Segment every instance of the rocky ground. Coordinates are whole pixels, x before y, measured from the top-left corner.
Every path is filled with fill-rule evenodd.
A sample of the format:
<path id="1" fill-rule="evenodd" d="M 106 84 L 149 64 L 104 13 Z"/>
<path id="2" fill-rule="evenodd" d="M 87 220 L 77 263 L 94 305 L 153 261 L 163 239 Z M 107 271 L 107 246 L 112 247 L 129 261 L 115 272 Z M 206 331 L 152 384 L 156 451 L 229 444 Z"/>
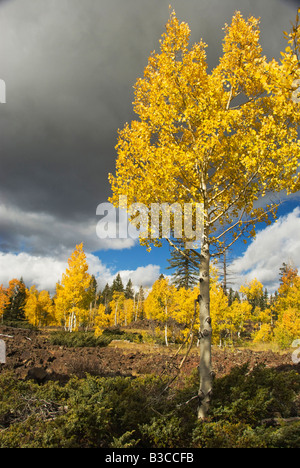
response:
<path id="1" fill-rule="evenodd" d="M 163 375 L 165 372 L 169 375 L 176 373 L 176 368 L 180 365 L 183 355 L 173 357 L 175 351 L 164 347 L 156 347 L 148 345 L 131 343 L 113 342 L 106 348 L 69 348 L 51 345 L 47 333 L 13 328 L 0 325 L 0 339 L 5 341 L 7 350 L 6 355 L 6 364 L 0 364 L 0 374 L 4 370 L 12 370 L 19 379 L 34 379 L 39 383 L 43 383 L 49 380 L 56 380 L 64 384 L 73 374 L 83 378 L 86 373 L 103 376 L 135 376 L 145 374 Z M 300 372 L 300 365 L 293 364 L 291 353 L 282 354 L 270 352 L 257 352 L 246 349 L 240 350 L 221 350 L 215 346 L 213 350 L 213 366 L 217 377 L 227 374 L 234 367 L 248 362 L 251 368 L 260 363 L 264 363 L 267 367 L 275 367 L 279 370 L 285 370 L 294 369 Z M 189 355 L 182 369 L 182 375 L 188 375 L 197 367 L 199 359 L 197 349 Z"/>

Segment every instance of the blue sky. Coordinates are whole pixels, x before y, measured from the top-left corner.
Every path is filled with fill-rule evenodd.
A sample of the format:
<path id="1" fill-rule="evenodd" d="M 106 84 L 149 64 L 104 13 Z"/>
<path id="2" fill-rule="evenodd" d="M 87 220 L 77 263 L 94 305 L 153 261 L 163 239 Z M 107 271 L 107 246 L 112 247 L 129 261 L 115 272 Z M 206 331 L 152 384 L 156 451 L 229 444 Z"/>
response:
<path id="1" fill-rule="evenodd" d="M 257 238 L 249 240 L 246 246 L 243 241 L 238 241 L 227 253 L 231 274 L 230 283 L 235 289 L 239 289 L 240 285 L 257 277 L 272 294 L 278 286 L 279 270 L 283 262 L 291 262 L 295 267 L 300 267 L 300 242 L 298 241 L 300 225 L 300 198 L 297 194 L 290 197 L 278 208 L 278 221 L 270 226 L 263 224 L 257 227 Z M 136 243 L 133 247 L 116 251 L 111 249 L 94 253 L 108 268 L 112 275 L 120 272 L 126 282 L 131 272 L 136 281 L 143 283 L 143 277 L 134 276 L 136 271 L 139 267 L 160 266 L 153 270 L 153 280 L 161 273 L 171 276 L 171 271 L 167 269 L 169 265 L 170 251 L 169 245 L 165 240 L 161 248 L 153 247 L 149 253 L 145 247 Z M 256 251 L 260 256 L 258 260 L 256 257 Z"/>

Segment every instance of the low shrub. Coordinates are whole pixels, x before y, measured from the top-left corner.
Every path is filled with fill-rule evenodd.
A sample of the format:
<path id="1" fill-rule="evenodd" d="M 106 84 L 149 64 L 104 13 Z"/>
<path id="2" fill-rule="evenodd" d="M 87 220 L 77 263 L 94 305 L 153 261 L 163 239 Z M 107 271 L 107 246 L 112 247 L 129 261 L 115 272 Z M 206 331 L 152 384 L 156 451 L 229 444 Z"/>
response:
<path id="1" fill-rule="evenodd" d="M 2 324 L 2 325 L 14 328 L 17 328 L 29 330 L 38 331 L 39 329 L 40 328 L 36 327 L 25 320 L 4 320 Z"/>
<path id="2" fill-rule="evenodd" d="M 300 375 L 293 371 L 287 372 L 280 372 L 273 368 L 267 368 L 263 365 L 258 365 L 250 373 L 248 364 L 234 368 L 230 374 L 222 378 L 216 380 L 214 387 L 214 393 L 212 410 L 215 417 L 226 420 L 235 424 L 241 422 L 254 426 L 259 425 L 262 420 L 270 418 L 275 414 L 280 415 L 284 418 L 292 417 L 296 411 L 295 404 L 295 396 L 300 392 Z"/>
<path id="3" fill-rule="evenodd" d="M 142 334 L 124 332 L 119 329 L 108 329 L 104 330 L 101 336 L 96 337 L 93 332 L 83 332 L 79 331 L 70 333 L 71 332 L 60 331 L 52 332 L 50 336 L 49 340 L 52 345 L 56 345 L 70 347 L 105 347 L 109 345 L 113 340 L 125 340 L 138 343 L 143 341 Z"/>
<path id="4" fill-rule="evenodd" d="M 56 382 L 49 382 L 41 386 L 32 381 L 18 381 L 13 373 L 0 373 L 0 448 L 131 448 L 292 448 L 300 445 L 300 424 L 297 420 L 291 423 L 283 420 L 298 415 L 296 402 L 300 389 L 300 376 L 295 372 L 284 372 L 259 366 L 250 371 L 246 365 L 233 370 L 230 374 L 215 381 L 214 392 L 209 419 L 203 423 L 196 419 L 196 400 L 186 404 L 197 392 L 198 385 L 196 373 L 186 383 L 185 388 L 163 391 L 168 381 L 156 376 L 130 377 L 102 377 L 88 375 L 84 380 L 75 377 L 62 387 Z M 266 423 L 267 418 L 281 418 L 283 422 L 277 427 Z"/>
<path id="5" fill-rule="evenodd" d="M 93 333 L 89 332 L 85 333 L 86 332 L 74 332 L 70 333 L 70 332 L 59 331 L 57 332 L 52 332 L 49 339 L 51 345 L 58 345 L 68 347 L 104 347 L 109 345 L 112 340 L 108 337 L 96 337 Z"/>

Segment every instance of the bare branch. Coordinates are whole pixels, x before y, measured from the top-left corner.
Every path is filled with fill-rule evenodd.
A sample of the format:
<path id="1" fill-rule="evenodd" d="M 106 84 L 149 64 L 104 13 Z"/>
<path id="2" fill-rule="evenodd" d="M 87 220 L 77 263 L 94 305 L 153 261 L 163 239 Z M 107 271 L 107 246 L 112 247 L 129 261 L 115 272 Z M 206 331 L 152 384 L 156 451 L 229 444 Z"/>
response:
<path id="1" fill-rule="evenodd" d="M 220 256 L 224 254 L 226 251 L 230 249 L 230 247 L 236 243 L 238 239 L 240 239 L 246 230 L 246 227 L 245 229 L 241 231 L 239 235 L 237 235 L 231 243 L 224 247 L 224 249 L 213 254 L 211 254 L 211 258 L 215 258 Z"/>
<path id="2" fill-rule="evenodd" d="M 181 249 L 174 243 L 168 238 L 166 239 L 171 246 L 185 258 L 191 262 L 196 266 L 198 266 L 197 262 L 196 262 L 184 252 L 185 251 Z M 196 255 L 197 255 L 201 260 L 202 256 L 200 253 L 193 249 L 191 249 L 192 251 Z"/>
<path id="3" fill-rule="evenodd" d="M 279 203 L 269 208 L 271 209 L 266 210 L 258 216 L 249 220 L 242 221 L 242 217 L 240 217 L 239 221 L 233 225 L 216 238 L 212 239 L 215 241 L 219 240 L 222 237 L 227 233 L 231 231 L 240 223 L 244 225 L 239 234 L 235 237 L 231 243 L 226 246 L 220 251 L 216 252 L 215 254 L 211 254 L 211 257 L 214 258 L 222 255 L 243 236 L 244 233 L 248 230 L 249 226 L 251 226 L 256 223 L 261 222 L 267 215 L 271 213 L 275 210 L 280 206 L 280 203 Z"/>
<path id="4" fill-rule="evenodd" d="M 211 221 L 209 222 L 210 226 L 214 225 L 219 219 L 223 216 L 244 196 L 245 196 L 247 190 L 249 186 L 253 181 L 257 175 L 259 170 L 259 167 L 251 176 L 247 183 L 244 187 L 242 191 L 236 196 L 226 208 L 222 211 Z"/>
<path id="5" fill-rule="evenodd" d="M 242 219 L 245 213 L 246 208 L 245 207 L 242 211 L 240 216 L 237 222 L 229 227 L 229 228 L 222 232 L 218 237 L 214 238 L 214 242 L 218 241 L 221 238 L 229 232 L 233 230 L 236 226 L 242 222 L 243 222 Z"/>

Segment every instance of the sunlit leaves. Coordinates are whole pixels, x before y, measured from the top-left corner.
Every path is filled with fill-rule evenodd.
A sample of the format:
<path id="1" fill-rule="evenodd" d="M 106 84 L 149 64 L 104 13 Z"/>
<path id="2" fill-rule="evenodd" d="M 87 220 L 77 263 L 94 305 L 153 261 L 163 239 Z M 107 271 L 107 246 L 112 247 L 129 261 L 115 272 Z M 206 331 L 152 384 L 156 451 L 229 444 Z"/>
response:
<path id="1" fill-rule="evenodd" d="M 293 340 L 299 339 L 300 333 L 300 278 L 296 269 L 288 266 L 282 277 L 282 283 L 278 291 L 279 295 L 278 299 L 274 307 L 274 313 L 278 318 L 274 332 L 275 336 L 275 339 L 280 346 L 285 347 L 291 347 Z"/>
<path id="2" fill-rule="evenodd" d="M 8 292 L 7 288 L 4 288 L 3 285 L 0 285 L 0 319 L 4 313 L 4 312 L 9 300 L 8 293 Z"/>
<path id="3" fill-rule="evenodd" d="M 85 311 L 88 307 L 87 300 L 89 299 L 90 295 L 89 287 L 91 282 L 91 275 L 88 274 L 88 266 L 83 248 L 83 244 L 78 245 L 68 261 L 68 267 L 62 277 L 61 284 L 57 284 L 56 301 L 55 299 L 56 315 L 57 319 L 70 331 L 77 330 L 80 323 L 81 315 L 85 315 Z"/>
<path id="4" fill-rule="evenodd" d="M 230 25 L 226 25 L 222 56 L 218 65 L 209 74 L 206 57 L 206 44 L 201 41 L 189 48 L 190 30 L 186 23 L 180 23 L 173 11 L 161 40 L 159 53 L 153 52 L 150 57 L 143 76 L 136 82 L 134 108 L 138 118 L 120 130 L 117 148 L 118 154 L 115 176 L 109 175 L 113 193 L 111 201 L 118 205 L 119 195 L 127 195 L 129 204 L 137 201 L 149 207 L 153 203 L 204 203 L 207 211 L 206 228 L 210 235 L 210 243 L 222 252 L 222 230 L 227 232 L 233 242 L 243 234 L 247 238 L 255 235 L 255 224 L 272 220 L 276 215 L 276 203 L 263 208 L 257 208 L 257 202 L 268 193 L 285 191 L 289 194 L 299 189 L 299 179 L 298 175 L 300 147 L 298 136 L 298 126 L 300 122 L 300 106 L 292 100 L 293 84 L 300 76 L 299 60 L 296 55 L 300 53 L 300 27 L 295 25 L 290 36 L 290 46 L 283 52 L 281 61 L 267 60 L 260 44 L 259 20 L 251 17 L 247 20 L 237 11 Z"/>
<path id="5" fill-rule="evenodd" d="M 39 292 L 34 285 L 27 292 L 27 296 L 25 305 L 24 309 L 25 315 L 26 320 L 31 324 L 36 327 L 42 327 L 47 326 L 56 325 L 55 310 L 53 302 L 50 297 L 49 292 L 44 290 Z"/>

